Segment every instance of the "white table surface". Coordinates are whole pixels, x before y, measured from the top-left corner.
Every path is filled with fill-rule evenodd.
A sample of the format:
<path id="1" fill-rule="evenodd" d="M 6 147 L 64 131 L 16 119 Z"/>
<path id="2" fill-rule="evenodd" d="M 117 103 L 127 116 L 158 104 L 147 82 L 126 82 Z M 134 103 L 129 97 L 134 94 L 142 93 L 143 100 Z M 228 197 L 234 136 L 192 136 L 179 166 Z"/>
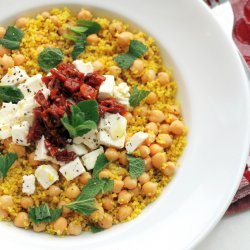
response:
<path id="1" fill-rule="evenodd" d="M 241 213 L 231 216 L 225 216 L 218 224 L 212 232 L 208 235 L 206 239 L 197 246 L 195 250 L 250 250 L 250 245 L 249 241 L 250 237 L 250 210 L 245 212 Z M 231 25 L 233 16 L 231 8 L 229 4 L 225 4 L 212 10 L 213 14 L 225 31 L 227 35 L 231 37 Z M 250 74 L 248 74 L 249 78 L 250 83 Z"/>

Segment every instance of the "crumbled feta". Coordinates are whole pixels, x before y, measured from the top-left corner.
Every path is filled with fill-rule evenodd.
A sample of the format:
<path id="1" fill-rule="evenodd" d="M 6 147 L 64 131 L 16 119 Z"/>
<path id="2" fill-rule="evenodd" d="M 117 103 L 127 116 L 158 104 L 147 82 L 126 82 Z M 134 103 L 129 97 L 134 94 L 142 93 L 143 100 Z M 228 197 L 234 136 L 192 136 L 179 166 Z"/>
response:
<path id="1" fill-rule="evenodd" d="M 79 144 L 80 145 L 73 144 L 71 145 L 67 145 L 66 148 L 68 151 L 72 151 L 74 152 L 79 156 L 81 156 L 87 153 L 88 153 L 88 149 L 83 145 Z"/>
<path id="2" fill-rule="evenodd" d="M 15 113 L 17 109 L 17 104 L 9 103 L 7 103 L 3 102 L 0 111 L 0 118 L 1 116 L 0 124 L 8 124 L 13 125 L 15 122 Z"/>
<path id="3" fill-rule="evenodd" d="M 117 114 L 105 113 L 104 117 L 100 119 L 99 128 L 99 135 L 100 143 L 101 145 L 110 146 L 118 148 L 123 148 L 124 146 L 126 135 L 126 131 L 127 121 L 124 117 L 119 114 Z"/>
<path id="4" fill-rule="evenodd" d="M 148 133 L 140 132 L 138 132 L 134 134 L 126 144 L 126 146 L 125 146 L 128 153 L 131 153 L 141 145 L 148 137 Z"/>
<path id="5" fill-rule="evenodd" d="M 15 145 L 16 144 L 24 146 L 28 146 L 29 144 L 27 140 L 27 138 L 29 131 L 29 123 L 26 121 L 25 121 L 20 124 L 19 124 L 12 126 L 12 141 Z"/>
<path id="6" fill-rule="evenodd" d="M 96 162 L 97 158 L 100 154 L 104 153 L 103 147 L 100 147 L 100 148 L 93 151 L 87 154 L 86 154 L 82 157 L 83 163 L 87 170 L 91 170 L 93 169 Z"/>
<path id="7" fill-rule="evenodd" d="M 31 175 L 24 175 L 22 179 L 23 179 L 22 190 L 23 193 L 30 195 L 34 193 L 35 191 L 35 177 L 32 173 Z"/>
<path id="8" fill-rule="evenodd" d="M 25 82 L 29 77 L 26 72 L 19 67 L 17 66 L 15 66 L 9 69 L 7 74 L 2 78 L 0 84 L 1 86 L 8 85 L 14 86 L 15 85 Z"/>
<path id="9" fill-rule="evenodd" d="M 128 107 L 130 106 L 129 103 L 129 99 L 130 95 L 129 90 L 130 92 L 130 87 L 124 82 L 122 82 L 116 86 L 114 86 L 114 97 L 118 103 L 122 104 Z"/>
<path id="10" fill-rule="evenodd" d="M 102 100 L 113 96 L 113 93 L 115 84 L 115 80 L 113 75 L 104 75 L 105 79 L 106 78 L 104 82 L 100 85 L 99 89 L 98 98 L 100 100 Z"/>
<path id="11" fill-rule="evenodd" d="M 24 83 L 19 85 L 18 87 L 21 91 L 25 97 L 25 98 L 29 97 L 33 97 L 39 90 L 42 90 L 43 86 L 42 79 L 41 81 L 42 75 L 40 74 L 38 74 L 31 77 Z"/>
<path id="12" fill-rule="evenodd" d="M 35 155 L 34 159 L 38 161 L 45 161 L 50 159 L 48 155 L 47 154 L 47 150 L 45 144 L 45 138 L 43 135 L 40 140 L 37 142 L 36 146 Z"/>
<path id="13" fill-rule="evenodd" d="M 35 173 L 35 177 L 36 175 L 37 180 L 41 185 L 44 189 L 46 189 L 58 180 L 59 180 L 59 177 L 57 171 L 50 165 L 41 165 L 36 169 Z"/>
<path id="14" fill-rule="evenodd" d="M 91 149 L 95 149 L 99 147 L 100 145 L 98 131 L 94 129 L 85 134 L 81 137 L 75 137 L 73 140 L 74 143 L 77 144 L 82 144 L 82 143 Z"/>
<path id="15" fill-rule="evenodd" d="M 0 139 L 3 140 L 8 138 L 11 137 L 11 131 L 12 133 L 11 126 L 10 124 L 1 124 L 0 127 Z"/>
<path id="16" fill-rule="evenodd" d="M 85 63 L 81 60 L 75 60 L 74 62 L 73 60 L 73 65 L 82 73 L 86 74 L 91 73 L 93 73 L 94 69 L 93 68 L 93 64 L 92 66 L 91 62 Z"/>
<path id="17" fill-rule="evenodd" d="M 82 163 L 78 156 L 76 159 L 66 164 L 59 169 L 59 170 L 65 178 L 69 181 L 75 178 L 85 172 L 86 172 L 85 168 L 84 168 Z"/>

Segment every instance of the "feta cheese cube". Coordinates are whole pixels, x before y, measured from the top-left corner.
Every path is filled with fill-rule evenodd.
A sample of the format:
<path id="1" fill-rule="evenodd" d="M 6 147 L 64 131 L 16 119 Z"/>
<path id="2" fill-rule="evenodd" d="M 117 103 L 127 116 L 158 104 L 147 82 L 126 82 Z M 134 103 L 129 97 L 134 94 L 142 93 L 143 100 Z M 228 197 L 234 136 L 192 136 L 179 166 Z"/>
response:
<path id="1" fill-rule="evenodd" d="M 141 145 L 148 137 L 148 133 L 140 132 L 138 132 L 134 134 L 127 143 L 126 146 L 125 146 L 128 153 L 131 153 Z"/>
<path id="2" fill-rule="evenodd" d="M 93 70 L 93 65 L 90 63 L 92 62 L 84 63 L 83 60 L 76 60 L 72 62 L 74 63 L 73 64 L 77 69 L 78 70 L 82 73 L 86 74 L 85 75 L 89 73 L 93 73 L 94 69 Z"/>
<path id="3" fill-rule="evenodd" d="M 80 145 L 73 144 L 71 145 L 67 145 L 66 148 L 68 151 L 72 151 L 74 152 L 79 156 L 86 155 L 84 154 L 88 153 L 88 149 L 83 145 L 79 144 Z"/>
<path id="4" fill-rule="evenodd" d="M 73 140 L 74 143 L 77 144 L 84 144 L 91 149 L 95 149 L 99 147 L 100 145 L 99 137 L 98 132 L 98 131 L 94 129 L 85 134 L 81 137 L 75 137 Z"/>
<path id="5" fill-rule="evenodd" d="M 100 148 L 93 151 L 87 154 L 86 154 L 82 157 L 83 163 L 87 170 L 91 170 L 93 169 L 96 162 L 97 158 L 100 154 L 104 153 L 103 147 L 100 147 Z"/>
<path id="6" fill-rule="evenodd" d="M 62 174 L 68 181 L 72 180 L 83 173 L 86 172 L 85 168 L 84 168 L 82 163 L 79 157 L 76 158 L 76 159 L 66 164 L 59 169 L 59 170 Z"/>
<path id="7" fill-rule="evenodd" d="M 37 142 L 36 146 L 35 155 L 34 159 L 38 161 L 45 161 L 50 159 L 48 155 L 47 154 L 47 149 L 45 145 L 45 138 L 43 135 L 40 140 Z"/>
<path id="8" fill-rule="evenodd" d="M 113 75 L 104 75 L 105 79 L 106 78 L 104 82 L 100 85 L 98 96 L 98 99 L 101 100 L 108 98 L 113 96 L 113 93 L 115 84 L 115 80 Z"/>
<path id="9" fill-rule="evenodd" d="M 46 189 L 58 180 L 59 180 L 59 177 L 57 171 L 50 165 L 41 165 L 36 169 L 35 173 L 35 177 L 36 175 L 37 180 L 44 189 Z"/>
<path id="10" fill-rule="evenodd" d="M 24 175 L 22 179 L 23 179 L 22 188 L 22 192 L 29 195 L 33 194 L 35 191 L 35 177 L 32 173 L 31 175 Z"/>
<path id="11" fill-rule="evenodd" d="M 27 138 L 29 131 L 29 123 L 26 121 L 25 121 L 20 124 L 19 124 L 12 126 L 12 141 L 15 145 L 16 144 L 24 146 L 28 146 L 29 144 L 27 140 Z"/>
<path id="12" fill-rule="evenodd" d="M 100 143 L 101 145 L 110 146 L 118 148 L 123 148 L 125 143 L 126 131 L 127 121 L 124 117 L 119 114 L 117 114 L 105 113 L 104 117 L 100 119 L 99 128 L 99 135 Z"/>
<path id="13" fill-rule="evenodd" d="M 1 116 L 0 124 L 8 124 L 13 125 L 15 122 L 15 113 L 17 109 L 17 104 L 9 103 L 7 103 L 3 102 L 0 111 L 0 118 Z"/>
<path id="14" fill-rule="evenodd" d="M 9 124 L 1 124 L 0 127 L 0 139 L 3 140 L 8 138 L 11 137 L 12 130 L 11 129 L 11 125 Z"/>
<path id="15" fill-rule="evenodd" d="M 7 74 L 2 78 L 0 84 L 1 86 L 8 85 L 14 86 L 15 85 L 25 82 L 29 77 L 26 72 L 26 71 L 21 69 L 20 67 L 16 66 L 13 67 L 9 69 Z"/>
<path id="16" fill-rule="evenodd" d="M 129 106 L 129 99 L 130 95 L 129 90 L 130 92 L 130 87 L 124 82 L 122 82 L 116 86 L 114 86 L 114 97 L 118 103 L 125 105 L 129 108 L 130 104 Z"/>
<path id="17" fill-rule="evenodd" d="M 17 110 L 15 115 L 16 117 L 19 121 L 23 121 L 26 120 L 27 117 L 33 116 L 33 109 L 39 106 L 39 105 L 35 100 L 33 97 L 28 97 L 30 98 L 26 98 L 18 102 L 17 106 Z"/>

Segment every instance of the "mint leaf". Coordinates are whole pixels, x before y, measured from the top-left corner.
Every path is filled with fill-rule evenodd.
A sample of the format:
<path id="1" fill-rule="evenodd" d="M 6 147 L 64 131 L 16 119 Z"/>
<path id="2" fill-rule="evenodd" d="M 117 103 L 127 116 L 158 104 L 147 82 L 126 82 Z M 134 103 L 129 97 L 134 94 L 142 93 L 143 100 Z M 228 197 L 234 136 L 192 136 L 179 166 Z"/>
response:
<path id="1" fill-rule="evenodd" d="M 114 186 L 114 181 L 109 179 L 102 179 L 103 181 L 103 187 L 102 191 L 103 195 L 104 193 L 108 193 L 112 191 Z"/>
<path id="2" fill-rule="evenodd" d="M 1 39 L 0 40 L 0 44 L 4 46 L 6 48 L 13 50 L 19 49 L 21 41 L 24 35 L 23 31 L 20 29 L 13 26 L 9 26 L 7 29 L 5 34 L 3 38 Z"/>
<path id="3" fill-rule="evenodd" d="M 2 179 L 6 177 L 8 171 L 15 161 L 18 159 L 17 154 L 11 153 L 7 154 L 6 156 L 0 155 L 0 179 Z"/>
<path id="4" fill-rule="evenodd" d="M 100 24 L 94 21 L 86 20 L 78 20 L 77 23 L 78 26 L 81 26 L 87 28 L 87 30 L 85 32 L 86 35 L 89 35 L 94 34 L 99 32 L 101 28 Z"/>
<path id="5" fill-rule="evenodd" d="M 43 204 L 37 207 L 33 207 L 29 209 L 28 213 L 30 220 L 36 224 L 39 224 L 43 222 L 51 223 L 52 222 L 59 218 L 62 212 L 62 208 L 60 209 L 51 209 L 45 204 Z"/>
<path id="6" fill-rule="evenodd" d="M 106 157 L 105 154 L 100 154 L 97 158 L 96 162 L 94 166 L 93 173 L 93 177 L 98 177 L 100 172 L 106 167 L 109 162 Z"/>
<path id="7" fill-rule="evenodd" d="M 45 48 L 40 54 L 38 58 L 38 63 L 41 68 L 46 71 L 48 71 L 53 68 L 57 66 L 60 62 L 61 63 L 64 57 L 63 53 L 60 49 L 56 48 Z"/>
<path id="8" fill-rule="evenodd" d="M 130 155 L 127 155 L 127 158 L 129 162 L 129 173 L 132 178 L 136 178 L 142 175 L 142 174 L 145 170 L 145 165 L 144 161 L 140 158 L 137 158 Z"/>
<path id="9" fill-rule="evenodd" d="M 75 26 L 73 27 L 68 28 L 73 32 L 77 34 L 81 34 L 80 35 L 85 33 L 88 29 L 87 27 Z"/>
<path id="10" fill-rule="evenodd" d="M 130 67 L 136 59 L 140 57 L 144 54 L 145 54 L 148 49 L 142 42 L 135 40 L 131 40 L 129 47 L 129 49 L 127 53 L 116 56 L 114 59 L 121 68 L 126 69 L 130 68 Z"/>
<path id="11" fill-rule="evenodd" d="M 63 37 L 72 41 L 76 42 L 78 40 L 78 36 L 76 35 L 68 34 L 64 34 Z"/>
<path id="12" fill-rule="evenodd" d="M 130 96 L 129 100 L 130 106 L 134 107 L 139 105 L 141 101 L 149 95 L 150 91 L 143 90 L 139 90 L 136 86 L 133 89 L 132 94 Z"/>
<path id="13" fill-rule="evenodd" d="M 71 55 L 74 60 L 76 60 L 79 55 L 83 52 L 85 51 L 86 44 L 87 44 L 86 38 L 85 34 L 83 37 L 83 35 L 79 37 L 78 37 L 76 41 L 75 40 L 75 44 L 72 52 Z"/>
<path id="14" fill-rule="evenodd" d="M 103 228 L 93 225 L 91 225 L 91 232 L 94 233 L 98 233 L 104 230 Z"/>
<path id="15" fill-rule="evenodd" d="M 0 100 L 4 102 L 11 102 L 16 103 L 20 101 L 20 100 L 24 98 L 24 97 L 20 89 L 14 86 L 0 86 Z"/>
<path id="16" fill-rule="evenodd" d="M 95 100 L 85 100 L 80 102 L 76 105 L 80 108 L 81 112 L 84 112 L 85 114 L 85 119 L 87 120 L 91 120 L 97 123 L 98 123 L 99 119 L 98 104 L 99 103 Z"/>

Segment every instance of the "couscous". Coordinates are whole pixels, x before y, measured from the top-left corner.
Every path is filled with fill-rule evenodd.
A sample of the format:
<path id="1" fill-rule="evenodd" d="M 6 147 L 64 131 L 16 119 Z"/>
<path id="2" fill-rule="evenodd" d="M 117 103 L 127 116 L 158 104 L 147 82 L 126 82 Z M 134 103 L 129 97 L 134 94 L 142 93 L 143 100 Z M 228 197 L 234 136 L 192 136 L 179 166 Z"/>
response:
<path id="1" fill-rule="evenodd" d="M 0 86 L 0 138 L 1 142 L 0 171 L 0 219 L 4 221 L 13 221 L 14 225 L 21 228 L 58 235 L 78 235 L 85 231 L 97 232 L 109 228 L 113 225 L 133 219 L 141 213 L 144 208 L 158 197 L 163 189 L 171 180 L 178 166 L 177 162 L 186 144 L 186 129 L 184 125 L 179 105 L 176 100 L 177 85 L 173 77 L 172 70 L 164 66 L 160 53 L 153 39 L 140 31 L 131 31 L 128 25 L 121 21 L 98 17 L 86 9 L 82 9 L 76 15 L 66 8 L 43 12 L 35 17 L 19 17 L 14 25 L 7 27 L 0 27 L 0 71 L 1 75 Z"/>

